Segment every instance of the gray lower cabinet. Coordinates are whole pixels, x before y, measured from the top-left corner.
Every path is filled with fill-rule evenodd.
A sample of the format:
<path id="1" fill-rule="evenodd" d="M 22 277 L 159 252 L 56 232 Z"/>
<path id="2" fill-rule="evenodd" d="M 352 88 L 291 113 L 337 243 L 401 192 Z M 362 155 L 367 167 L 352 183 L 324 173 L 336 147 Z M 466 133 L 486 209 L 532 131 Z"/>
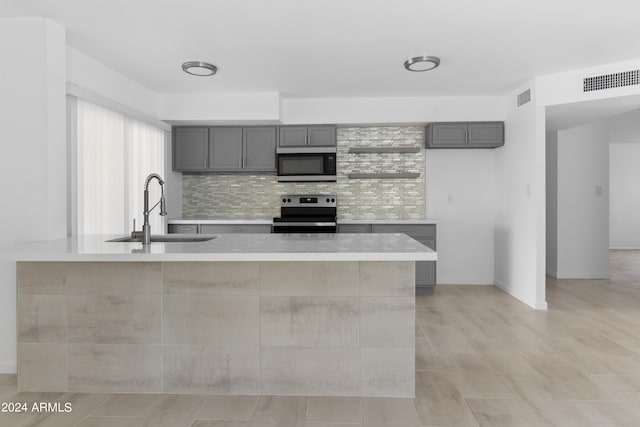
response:
<path id="1" fill-rule="evenodd" d="M 372 224 L 372 233 L 404 233 L 430 248 L 436 250 L 436 224 Z M 416 264 L 416 294 L 425 294 L 432 293 L 436 285 L 436 261 L 419 261 L 414 264 Z"/>
<path id="2" fill-rule="evenodd" d="M 271 225 L 267 224 L 200 224 L 200 233 L 205 234 L 213 234 L 236 233 L 271 233 Z"/>
<path id="3" fill-rule="evenodd" d="M 280 126 L 279 131 L 278 147 L 307 147 L 311 146 L 320 147 L 335 147 L 337 143 L 336 132 L 336 127 L 332 125 L 326 125 L 322 126 Z"/>
<path id="4" fill-rule="evenodd" d="M 430 123 L 426 128 L 426 148 L 434 149 L 437 148 L 496 148 L 504 145 L 504 122 L 441 122 L 439 123 Z"/>
<path id="5" fill-rule="evenodd" d="M 372 228 L 371 224 L 338 224 L 338 233 L 371 233 Z"/>
<path id="6" fill-rule="evenodd" d="M 193 171 L 201 172 L 214 171 L 231 172 L 254 171 L 272 172 L 276 170 L 276 156 L 277 126 L 257 126 L 255 127 L 175 127 L 173 133 L 173 170 L 186 172 Z"/>
<path id="7" fill-rule="evenodd" d="M 207 164 L 209 137 L 209 129 L 205 127 L 177 127 L 173 129 L 173 169 L 177 171 L 199 171 L 207 169 Z"/>
<path id="8" fill-rule="evenodd" d="M 168 233 L 189 234 L 215 234 L 238 233 L 271 233 L 271 224 L 169 224 L 168 229 Z"/>
<path id="9" fill-rule="evenodd" d="M 168 224 L 168 233 L 183 234 L 198 234 L 198 224 Z"/>

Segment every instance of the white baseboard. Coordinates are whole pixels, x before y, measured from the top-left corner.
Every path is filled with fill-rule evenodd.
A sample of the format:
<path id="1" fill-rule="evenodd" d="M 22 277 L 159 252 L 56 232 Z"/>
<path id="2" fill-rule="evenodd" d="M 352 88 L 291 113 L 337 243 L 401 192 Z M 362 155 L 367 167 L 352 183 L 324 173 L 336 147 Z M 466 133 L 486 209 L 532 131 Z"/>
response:
<path id="1" fill-rule="evenodd" d="M 493 275 L 489 276 L 457 276 L 454 274 L 449 275 L 438 275 L 437 280 L 437 284 L 450 285 L 494 285 L 494 279 Z"/>
<path id="2" fill-rule="evenodd" d="M 596 272 L 586 273 L 582 272 L 570 273 L 563 272 L 561 273 L 556 273 L 555 278 L 560 279 L 581 279 L 590 280 L 609 279 L 610 277 L 609 272 Z"/>
<path id="3" fill-rule="evenodd" d="M 621 247 L 615 246 L 617 247 L 611 247 L 608 249 L 613 250 L 640 250 L 640 247 L 632 246 L 619 246 Z"/>
<path id="4" fill-rule="evenodd" d="M 557 273 L 557 271 L 553 270 L 546 270 L 546 275 L 556 278 L 558 278 Z"/>
<path id="5" fill-rule="evenodd" d="M 525 296 L 520 293 L 516 292 L 512 287 L 502 281 L 496 280 L 495 282 L 495 286 L 528 306 L 537 310 L 547 310 L 548 306 L 546 301 L 539 302 L 537 301 L 529 301 Z"/>
<path id="6" fill-rule="evenodd" d="M 536 304 L 534 308 L 537 310 L 546 310 L 548 309 L 548 305 L 547 301 L 540 302 L 536 301 Z"/>
<path id="7" fill-rule="evenodd" d="M 437 282 L 438 286 L 442 285 L 443 286 L 468 285 L 473 286 L 492 286 L 495 284 L 491 282 L 479 282 L 459 281 L 449 281 L 447 282 Z"/>

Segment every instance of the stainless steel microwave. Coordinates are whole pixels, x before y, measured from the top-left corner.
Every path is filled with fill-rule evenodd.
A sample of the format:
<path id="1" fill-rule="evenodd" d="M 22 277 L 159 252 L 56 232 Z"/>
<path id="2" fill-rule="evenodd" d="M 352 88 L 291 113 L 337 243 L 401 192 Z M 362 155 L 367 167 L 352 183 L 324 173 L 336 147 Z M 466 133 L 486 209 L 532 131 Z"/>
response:
<path id="1" fill-rule="evenodd" d="M 277 175 L 278 181 L 284 182 L 317 181 L 336 181 L 336 153 L 334 148 L 333 151 L 316 151 L 310 150 L 302 152 L 301 151 L 291 152 L 277 152 Z"/>

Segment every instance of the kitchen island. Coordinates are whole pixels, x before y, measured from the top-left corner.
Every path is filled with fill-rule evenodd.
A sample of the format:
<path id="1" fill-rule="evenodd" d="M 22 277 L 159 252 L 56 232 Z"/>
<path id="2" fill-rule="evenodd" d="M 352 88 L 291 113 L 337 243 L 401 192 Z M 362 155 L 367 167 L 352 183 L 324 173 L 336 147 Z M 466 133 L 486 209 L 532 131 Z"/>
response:
<path id="1" fill-rule="evenodd" d="M 104 241 L 114 236 L 86 236 L 30 244 L 16 249 L 18 304 L 18 381 L 20 390 L 31 391 L 252 394 L 286 395 L 413 396 L 415 385 L 415 334 L 414 261 L 436 261 L 436 252 L 403 234 L 248 234 L 240 235 L 220 235 L 208 242 L 136 244 Z"/>

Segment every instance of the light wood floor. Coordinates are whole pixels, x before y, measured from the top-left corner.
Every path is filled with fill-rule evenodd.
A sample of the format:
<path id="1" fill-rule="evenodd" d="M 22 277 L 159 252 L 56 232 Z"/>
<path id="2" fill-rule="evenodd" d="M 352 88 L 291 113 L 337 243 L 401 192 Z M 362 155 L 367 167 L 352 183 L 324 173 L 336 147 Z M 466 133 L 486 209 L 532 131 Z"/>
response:
<path id="1" fill-rule="evenodd" d="M 180 427 L 334 427 L 557 426 L 640 426 L 640 251 L 612 251 L 611 256 L 611 280 L 547 280 L 548 311 L 535 311 L 493 287 L 477 286 L 440 286 L 434 296 L 417 297 L 416 399 L 365 398 L 137 395 L 16 393 L 15 376 L 0 376 L 0 402 L 71 402 L 74 410 L 68 414 L 0 413 L 0 426 L 36 426 L 127 427 L 131 426 Z"/>

